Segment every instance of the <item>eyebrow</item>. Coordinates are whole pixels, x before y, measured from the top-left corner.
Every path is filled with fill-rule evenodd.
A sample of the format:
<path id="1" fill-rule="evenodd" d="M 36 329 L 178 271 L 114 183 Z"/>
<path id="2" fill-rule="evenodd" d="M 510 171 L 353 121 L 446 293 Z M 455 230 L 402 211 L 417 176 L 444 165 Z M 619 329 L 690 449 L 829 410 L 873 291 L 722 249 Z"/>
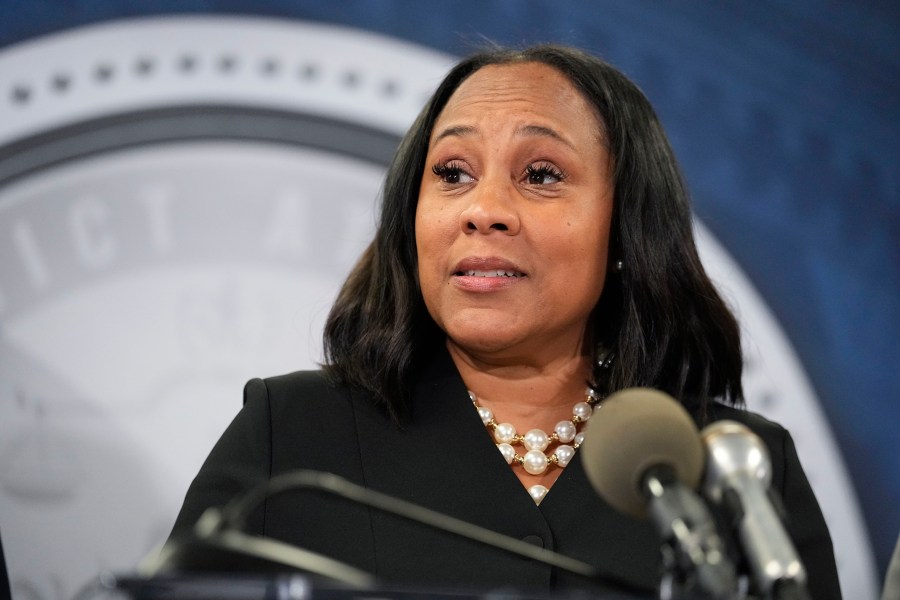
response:
<path id="1" fill-rule="evenodd" d="M 520 128 L 515 132 L 520 135 L 543 137 L 548 137 L 560 141 L 574 150 L 575 149 L 572 143 L 555 130 L 547 127 L 535 125 L 527 125 Z"/>
<path id="2" fill-rule="evenodd" d="M 548 137 L 559 141 L 563 143 L 574 150 L 573 144 L 552 128 L 536 125 L 527 125 L 517 129 L 515 133 L 520 136 L 531 137 Z M 437 135 L 434 141 L 435 143 L 447 137 L 463 137 L 475 135 L 479 132 L 475 127 L 463 125 L 447 128 Z"/>
<path id="3" fill-rule="evenodd" d="M 448 137 L 462 137 L 474 135 L 477 133 L 477 129 L 470 126 L 453 126 L 455 127 L 450 127 L 444 130 L 435 138 L 434 143 Z"/>

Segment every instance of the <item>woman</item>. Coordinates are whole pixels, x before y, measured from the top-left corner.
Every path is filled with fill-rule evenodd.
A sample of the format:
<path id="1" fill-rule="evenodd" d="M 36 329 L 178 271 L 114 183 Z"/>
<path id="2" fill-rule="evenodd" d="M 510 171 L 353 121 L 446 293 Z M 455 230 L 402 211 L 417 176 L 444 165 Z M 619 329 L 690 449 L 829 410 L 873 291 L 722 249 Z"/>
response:
<path id="1" fill-rule="evenodd" d="M 616 513 L 592 493 L 579 461 L 577 436 L 596 403 L 613 391 L 634 386 L 656 387 L 683 401 L 701 425 L 717 417 L 741 420 L 761 435 L 772 451 L 776 486 L 791 517 L 790 530 L 806 564 L 814 598 L 840 597 L 829 535 L 787 433 L 776 425 L 730 406 L 742 403 L 740 338 L 737 324 L 702 269 L 693 240 L 689 203 L 672 151 L 647 99 L 622 74 L 597 59 L 567 47 L 543 46 L 521 51 L 491 51 L 464 60 L 449 73 L 405 137 L 387 174 L 377 235 L 343 286 L 325 328 L 325 372 L 299 373 L 247 383 L 244 408 L 220 440 L 191 487 L 174 531 L 186 532 L 206 507 L 220 505 L 265 478 L 300 468 L 331 472 L 360 484 L 590 563 L 637 587 L 653 591 L 659 579 L 659 540 L 651 525 Z M 378 513 L 306 493 L 270 499 L 249 523 L 249 530 L 325 554 L 375 574 L 382 581 L 409 585 L 481 587 L 505 584 L 545 592 L 584 584 L 560 571 Z"/>

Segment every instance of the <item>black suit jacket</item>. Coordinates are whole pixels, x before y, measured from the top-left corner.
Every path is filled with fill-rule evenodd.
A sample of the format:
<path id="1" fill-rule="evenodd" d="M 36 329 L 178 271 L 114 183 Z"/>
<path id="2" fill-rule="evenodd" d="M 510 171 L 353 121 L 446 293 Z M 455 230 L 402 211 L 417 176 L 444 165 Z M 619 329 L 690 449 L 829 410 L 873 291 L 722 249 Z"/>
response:
<path id="1" fill-rule="evenodd" d="M 498 451 L 467 396 L 466 389 L 447 352 L 439 352 L 415 386 L 407 417 L 398 425 L 366 395 L 327 382 L 321 372 L 301 372 L 247 383 L 243 408 L 220 439 L 191 486 L 175 526 L 174 536 L 187 532 L 207 507 L 224 505 L 235 496 L 272 476 L 298 469 L 312 469 L 334 473 L 356 483 L 589 563 L 635 586 L 652 591 L 659 581 L 659 539 L 651 524 L 621 515 L 596 496 L 586 478 L 578 453 L 537 507 Z M 330 497 L 308 492 L 273 497 L 250 520 L 248 530 L 319 552 L 375 574 L 381 582 L 414 586 L 469 588 L 513 586 L 541 593 L 583 586 L 584 582 L 556 569 Z M 840 598 L 830 537 L 817 503 L 799 463 L 792 441 L 785 429 L 751 413 L 716 405 L 709 415 L 711 419 L 729 418 L 745 423 L 764 439 L 771 452 L 774 468 L 773 486 L 782 496 L 790 518 L 789 529 L 808 570 L 814 599 Z"/>

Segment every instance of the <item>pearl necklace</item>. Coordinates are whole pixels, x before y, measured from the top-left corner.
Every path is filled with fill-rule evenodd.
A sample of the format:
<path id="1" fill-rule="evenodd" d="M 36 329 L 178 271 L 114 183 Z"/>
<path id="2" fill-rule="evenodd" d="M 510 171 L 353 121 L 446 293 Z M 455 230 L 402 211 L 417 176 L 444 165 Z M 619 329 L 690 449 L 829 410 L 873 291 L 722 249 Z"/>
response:
<path id="1" fill-rule="evenodd" d="M 511 423 L 497 423 L 491 410 L 480 406 L 476 396 L 472 391 L 468 391 L 469 397 L 483 422 L 496 442 L 498 449 L 508 464 L 515 466 L 522 465 L 528 474 L 539 475 L 543 473 L 551 466 L 562 468 L 566 467 L 583 441 L 584 433 L 579 431 L 580 425 L 590 419 L 596 405 L 601 399 L 596 391 L 589 387 L 585 391 L 585 400 L 577 403 L 573 406 L 571 419 L 558 422 L 549 436 L 545 431 L 535 428 L 522 435 L 518 433 Z M 538 505 L 549 491 L 544 485 L 536 484 L 528 488 L 528 492 Z M 524 455 L 517 454 L 514 446 L 522 444 L 527 451 Z M 550 455 L 546 453 L 547 448 L 556 444 Z"/>

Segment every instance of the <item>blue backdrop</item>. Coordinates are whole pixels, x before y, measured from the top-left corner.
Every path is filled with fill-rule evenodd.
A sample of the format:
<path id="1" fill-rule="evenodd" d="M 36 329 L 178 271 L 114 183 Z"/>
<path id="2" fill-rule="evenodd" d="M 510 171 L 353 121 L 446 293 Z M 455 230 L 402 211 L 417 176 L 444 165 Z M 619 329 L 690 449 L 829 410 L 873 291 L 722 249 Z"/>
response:
<path id="1" fill-rule="evenodd" d="M 107 0 L 3 0 L 0 4 L 0 47 L 83 24 L 124 17 L 168 13 L 241 13 L 315 20 L 368 29 L 461 55 L 489 40 L 511 45 L 548 41 L 574 44 L 611 60 L 641 85 L 659 111 L 680 157 L 694 196 L 696 213 L 739 262 L 772 307 L 803 361 L 840 444 L 861 502 L 880 570 L 883 574 L 900 526 L 900 454 L 895 430 L 900 421 L 900 241 L 900 130 L 900 3 L 883 0 L 844 3 L 795 0 L 788 4 L 769 0 L 661 3 L 649 0 L 564 2 L 515 0 L 418 2 L 379 0 L 335 3 L 264 0 Z"/>

